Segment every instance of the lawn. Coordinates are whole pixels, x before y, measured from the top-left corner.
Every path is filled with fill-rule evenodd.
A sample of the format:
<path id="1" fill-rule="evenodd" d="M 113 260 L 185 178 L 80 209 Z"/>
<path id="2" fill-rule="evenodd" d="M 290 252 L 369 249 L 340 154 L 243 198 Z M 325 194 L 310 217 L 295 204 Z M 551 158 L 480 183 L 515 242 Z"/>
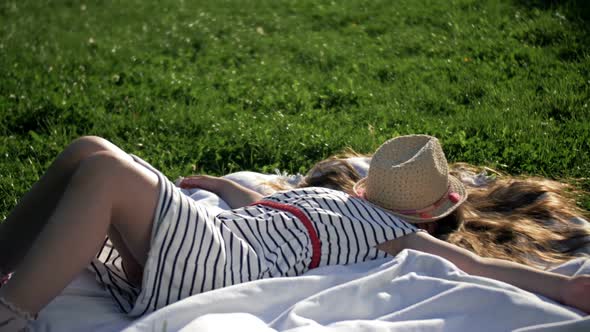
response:
<path id="1" fill-rule="evenodd" d="M 251 1 L 136 1 L 1 1 L 0 7 L 0 221 L 67 143 L 79 135 L 99 135 L 140 156 L 173 178 L 191 173 L 221 174 L 240 170 L 305 172 L 315 161 L 349 146 L 360 152 L 371 152 L 383 141 L 399 134 L 426 133 L 440 137 L 449 160 L 490 166 L 511 174 L 538 175 L 575 182 L 579 189 L 590 190 L 590 5 L 585 1 L 512 1 L 444 0 Z M 582 195 L 579 204 L 590 210 L 590 196 Z"/>

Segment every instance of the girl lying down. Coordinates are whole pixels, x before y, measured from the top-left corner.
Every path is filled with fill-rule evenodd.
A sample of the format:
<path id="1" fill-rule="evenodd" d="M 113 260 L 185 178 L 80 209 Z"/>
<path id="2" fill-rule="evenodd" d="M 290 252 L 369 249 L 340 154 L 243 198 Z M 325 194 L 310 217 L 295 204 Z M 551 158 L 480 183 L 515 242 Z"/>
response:
<path id="1" fill-rule="evenodd" d="M 519 182 L 501 184 L 485 191 L 469 190 L 450 171 L 439 141 L 430 135 L 410 135 L 387 140 L 373 155 L 367 177 L 360 179 L 352 167 L 329 160 L 316 165 L 317 176 L 307 176 L 300 186 L 263 196 L 229 179 L 196 175 L 182 180 L 180 187 L 206 189 L 220 196 L 233 210 L 219 212 L 191 199 L 158 171 L 136 156 L 130 156 L 106 140 L 95 137 L 84 137 L 75 141 L 60 154 L 44 175 L 21 200 L 0 227 L 0 267 L 5 283 L 0 289 L 0 331 L 22 330 L 93 259 L 108 237 L 121 256 L 125 278 L 118 279 L 107 269 L 96 269 L 99 280 L 109 279 L 118 285 L 112 295 L 130 316 L 140 316 L 197 293 L 258 279 L 282 276 L 296 276 L 319 266 L 354 263 L 394 255 L 407 247 L 446 258 L 466 272 L 503 281 L 590 313 L 590 275 L 569 277 L 540 270 L 532 267 L 542 261 L 556 262 L 567 259 L 571 243 L 558 252 L 553 249 L 566 238 L 583 238 L 589 234 L 586 228 L 572 224 L 552 230 L 537 226 L 541 219 L 563 224 L 578 211 L 557 193 L 551 182 Z"/>

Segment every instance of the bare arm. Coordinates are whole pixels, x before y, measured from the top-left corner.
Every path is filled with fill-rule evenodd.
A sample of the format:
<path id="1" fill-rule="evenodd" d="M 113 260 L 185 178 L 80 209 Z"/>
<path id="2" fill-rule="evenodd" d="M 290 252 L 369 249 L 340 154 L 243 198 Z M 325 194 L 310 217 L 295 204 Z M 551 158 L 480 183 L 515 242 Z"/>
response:
<path id="1" fill-rule="evenodd" d="M 263 197 L 262 195 L 239 184 L 229 179 L 203 175 L 186 177 L 180 183 L 180 188 L 201 188 L 212 192 L 216 194 L 226 202 L 233 209 L 239 208 L 248 205 L 257 201 Z"/>
<path id="2" fill-rule="evenodd" d="M 570 277 L 536 269 L 520 264 L 503 260 L 490 258 L 483 258 L 469 251 L 435 238 L 424 232 L 417 232 L 395 240 L 388 241 L 377 246 L 378 249 L 383 250 L 393 255 L 404 249 L 413 249 L 439 256 L 448 260 L 467 273 L 491 278 L 509 283 L 520 288 L 546 296 L 552 299 L 590 313 L 590 276 Z"/>

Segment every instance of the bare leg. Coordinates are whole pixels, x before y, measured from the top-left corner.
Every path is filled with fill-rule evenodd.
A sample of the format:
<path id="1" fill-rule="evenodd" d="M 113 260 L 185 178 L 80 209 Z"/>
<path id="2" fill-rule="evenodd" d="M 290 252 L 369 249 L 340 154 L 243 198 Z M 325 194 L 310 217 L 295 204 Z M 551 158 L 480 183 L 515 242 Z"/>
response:
<path id="1" fill-rule="evenodd" d="M 105 151 L 111 151 L 122 155 L 126 155 L 124 151 L 108 141 L 99 137 L 87 136 L 74 140 L 55 160 L 46 172 L 14 208 L 4 222 L 0 223 L 0 272 L 7 273 L 12 272 L 23 258 L 46 223 L 62 195 L 72 175 L 82 160 L 96 152 Z"/>
<path id="2" fill-rule="evenodd" d="M 111 226 L 108 232 L 109 239 L 113 245 L 117 250 L 121 257 L 122 262 L 122 266 L 128 281 L 132 284 L 139 287 L 141 283 L 143 275 L 143 266 L 139 264 L 130 251 L 127 247 L 125 241 L 117 229 L 113 226 Z"/>
<path id="3" fill-rule="evenodd" d="M 7 285 L 0 289 L 0 296 L 26 312 L 37 313 L 46 305 L 83 269 L 87 266 L 102 244 L 109 228 L 113 226 L 119 233 L 130 253 L 140 265 L 144 265 L 149 247 L 153 215 L 157 203 L 158 193 L 158 180 L 156 175 L 136 163 L 129 156 L 122 157 L 114 152 L 99 152 L 85 159 L 71 179 L 47 224 Z M 0 322 L 6 315 L 6 309 L 0 307 Z"/>

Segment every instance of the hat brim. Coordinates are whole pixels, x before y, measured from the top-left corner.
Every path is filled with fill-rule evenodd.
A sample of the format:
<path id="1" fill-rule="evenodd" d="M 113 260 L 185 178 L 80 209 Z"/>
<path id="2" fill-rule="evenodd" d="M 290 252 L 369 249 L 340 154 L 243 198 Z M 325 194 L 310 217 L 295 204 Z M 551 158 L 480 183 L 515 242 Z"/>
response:
<path id="1" fill-rule="evenodd" d="M 453 202 L 449 196 L 443 198 L 433 210 L 428 211 L 428 216 L 421 214 L 404 214 L 388 209 L 377 204 L 366 198 L 364 194 L 366 183 L 366 177 L 358 181 L 353 188 L 354 192 L 360 197 L 364 198 L 373 205 L 387 212 L 403 218 L 409 222 L 414 224 L 430 222 L 443 218 L 451 213 L 467 199 L 467 192 L 465 186 L 460 180 L 453 176 L 449 175 L 449 193 L 457 193 L 460 197 L 459 201 Z"/>

